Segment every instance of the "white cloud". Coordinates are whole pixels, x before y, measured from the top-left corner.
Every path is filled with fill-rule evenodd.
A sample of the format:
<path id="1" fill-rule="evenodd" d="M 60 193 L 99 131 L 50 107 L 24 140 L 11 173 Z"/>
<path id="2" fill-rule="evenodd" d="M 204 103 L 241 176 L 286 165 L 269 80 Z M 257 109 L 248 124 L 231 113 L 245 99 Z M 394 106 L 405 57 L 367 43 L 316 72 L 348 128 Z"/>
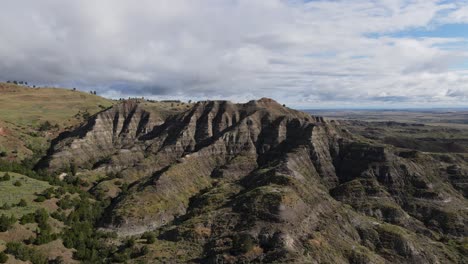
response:
<path id="1" fill-rule="evenodd" d="M 456 8 L 445 17 L 442 19 L 447 23 L 468 23 L 468 1 L 462 0 L 460 1 L 455 1 L 457 6 L 457 8 Z"/>
<path id="2" fill-rule="evenodd" d="M 3 12 L 0 18 L 0 79 L 20 79 L 38 83 L 74 86 L 87 90 L 91 87 L 106 95 L 117 97 L 134 95 L 161 98 L 177 97 L 194 99 L 221 98 L 242 101 L 256 97 L 269 96 L 291 105 L 306 107 L 347 103 L 356 105 L 371 104 L 454 104 L 467 103 L 468 86 L 467 75 L 453 68 L 468 59 L 467 38 L 416 38 L 409 36 L 399 38 L 391 35 L 400 31 L 429 27 L 450 21 L 466 22 L 466 8 L 457 1 L 450 3 L 432 0 L 333 1 L 265 0 L 161 0 L 155 1 L 105 0 L 57 1 L 9 0 L 2 3 Z"/>

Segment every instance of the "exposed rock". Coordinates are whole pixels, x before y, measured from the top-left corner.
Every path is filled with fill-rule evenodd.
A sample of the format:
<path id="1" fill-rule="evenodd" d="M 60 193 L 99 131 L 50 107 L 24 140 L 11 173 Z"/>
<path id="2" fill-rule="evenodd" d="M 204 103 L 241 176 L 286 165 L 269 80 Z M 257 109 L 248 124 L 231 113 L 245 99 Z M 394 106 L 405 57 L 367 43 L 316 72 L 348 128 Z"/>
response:
<path id="1" fill-rule="evenodd" d="M 74 163 L 80 170 L 121 172 L 124 180 L 131 184 L 129 190 L 115 197 L 102 224 L 105 229 L 115 230 L 122 236 L 140 234 L 148 230 L 158 230 L 163 240 L 192 242 L 205 247 L 203 253 L 195 257 L 206 263 L 286 262 L 307 263 L 453 263 L 467 261 L 461 249 L 437 241 L 443 236 L 458 244 L 466 236 L 467 206 L 463 191 L 465 161 L 456 160 L 462 165 L 440 169 L 441 161 L 429 154 L 400 150 L 384 145 L 359 140 L 337 123 L 287 108 L 270 99 L 263 99 L 238 105 L 227 101 L 204 101 L 179 114 L 163 116 L 149 110 L 135 102 L 126 102 L 98 114 L 79 129 L 62 135 L 54 143 L 42 165 L 50 170 L 59 172 L 67 170 L 70 163 Z"/>

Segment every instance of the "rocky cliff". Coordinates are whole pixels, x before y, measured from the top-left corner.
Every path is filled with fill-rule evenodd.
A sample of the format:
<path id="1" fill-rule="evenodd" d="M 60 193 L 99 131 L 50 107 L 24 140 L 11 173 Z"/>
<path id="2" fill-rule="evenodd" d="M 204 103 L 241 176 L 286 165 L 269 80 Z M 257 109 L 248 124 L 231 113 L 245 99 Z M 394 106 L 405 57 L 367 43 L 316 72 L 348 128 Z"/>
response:
<path id="1" fill-rule="evenodd" d="M 163 114 L 135 101 L 127 101 L 94 116 L 80 128 L 62 135 L 54 141 L 48 155 L 39 166 L 53 172 L 69 171 L 71 164 L 84 176 L 101 173 L 116 174 L 129 185 L 107 195 L 113 199 L 102 222 L 103 229 L 116 231 L 122 236 L 137 235 L 149 230 L 157 230 L 161 241 L 175 241 L 196 262 L 219 263 L 274 262 L 318 263 L 461 263 L 466 260 L 467 188 L 467 160 L 465 156 L 445 154 L 445 159 L 438 155 L 400 149 L 355 137 L 337 123 L 287 108 L 270 99 L 266 98 L 244 104 L 236 104 L 226 101 L 207 101 L 198 103 L 184 111 Z M 94 188 L 114 183 L 115 179 L 101 181 Z M 147 262 L 155 261 L 148 257 Z"/>

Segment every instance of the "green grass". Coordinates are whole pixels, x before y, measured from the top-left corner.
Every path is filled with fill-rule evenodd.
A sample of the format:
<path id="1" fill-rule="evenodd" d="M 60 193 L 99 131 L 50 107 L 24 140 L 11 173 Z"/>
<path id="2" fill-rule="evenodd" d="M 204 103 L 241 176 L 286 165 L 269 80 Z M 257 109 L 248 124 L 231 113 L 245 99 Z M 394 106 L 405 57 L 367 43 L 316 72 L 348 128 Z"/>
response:
<path id="1" fill-rule="evenodd" d="M 16 205 L 7 210 L 0 210 L 0 214 L 13 215 L 17 217 L 20 217 L 25 214 L 33 212 L 39 208 L 41 208 L 41 203 L 37 203 L 33 201 L 37 196 L 34 194 L 43 192 L 47 188 L 51 187 L 47 182 L 36 180 L 23 175 L 18 174 L 9 172 L 11 179 L 8 181 L 0 182 L 0 206 L 6 203 L 10 205 Z M 25 207 L 20 207 L 16 206 L 22 198 L 29 204 Z M 21 182 L 22 186 L 14 186 L 14 183 L 17 181 Z M 4 175 L 4 172 L 0 172 L 0 177 Z"/>
<path id="2" fill-rule="evenodd" d="M 44 151 L 48 146 L 48 140 L 57 136 L 60 131 L 80 123 L 84 120 L 84 116 L 88 115 L 92 115 L 104 109 L 113 105 L 114 101 L 84 92 L 74 91 L 70 89 L 52 88 L 30 88 L 12 84 L 0 83 L 0 151 L 5 151 L 10 159 L 20 160 L 30 155 L 34 152 Z M 38 131 L 38 129 L 46 120 L 54 126 L 59 125 L 50 131 Z"/>
<path id="3" fill-rule="evenodd" d="M 88 93 L 57 88 L 37 88 L 37 89 L 0 83 L 0 91 L 2 95 L 0 98 L 0 116 L 3 121 L 25 126 L 38 125 L 43 121 L 48 121 L 54 124 L 57 123 L 67 124 L 72 123 L 72 119 L 79 111 L 84 112 L 86 111 L 92 114 L 112 105 L 112 101 L 96 95 L 92 95 Z"/>

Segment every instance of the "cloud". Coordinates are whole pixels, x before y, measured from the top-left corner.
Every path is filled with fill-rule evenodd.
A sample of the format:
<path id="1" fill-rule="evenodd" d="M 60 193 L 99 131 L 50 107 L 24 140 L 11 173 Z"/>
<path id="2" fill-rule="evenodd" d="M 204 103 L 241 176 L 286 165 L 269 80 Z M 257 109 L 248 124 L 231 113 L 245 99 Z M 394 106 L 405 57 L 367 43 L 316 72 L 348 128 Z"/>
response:
<path id="1" fill-rule="evenodd" d="M 462 1 L 455 1 L 456 7 L 449 13 L 444 17 L 441 19 L 446 23 L 468 23 L 468 1 L 464 0 L 460 0 Z"/>
<path id="2" fill-rule="evenodd" d="M 41 84 L 77 87 L 84 90 L 97 90 L 100 94 L 113 97 L 142 96 L 157 98 L 206 99 L 223 98 L 240 101 L 267 96 L 296 107 L 314 107 L 338 104 L 360 105 L 367 104 L 465 104 L 466 97 L 455 95 L 468 94 L 468 78 L 463 70 L 453 68 L 468 60 L 467 38 L 410 37 L 395 37 L 395 33 L 429 28 L 449 23 L 467 23 L 465 6 L 460 1 L 410 0 L 352 1 L 248 0 L 161 0 L 155 1 L 103 0 L 59 1 L 8 0 L 2 3 L 3 14 L 0 18 L 0 80 L 16 79 Z"/>

